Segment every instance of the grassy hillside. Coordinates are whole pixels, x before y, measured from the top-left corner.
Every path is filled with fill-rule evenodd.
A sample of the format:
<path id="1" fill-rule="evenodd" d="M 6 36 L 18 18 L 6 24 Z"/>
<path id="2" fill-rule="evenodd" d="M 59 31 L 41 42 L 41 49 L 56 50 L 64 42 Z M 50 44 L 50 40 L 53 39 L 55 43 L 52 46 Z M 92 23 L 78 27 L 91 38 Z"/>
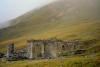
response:
<path id="1" fill-rule="evenodd" d="M 8 62 L 4 62 L 0 63 L 0 67 L 19 67 L 17 66 L 22 67 L 100 67 L 100 58 L 98 57 L 70 57 L 68 58 L 64 59 L 66 58 L 60 59 L 55 59 L 51 60 L 53 59 L 49 60 L 48 59 L 44 60 L 30 60 L 20 61 Z"/>
<path id="2" fill-rule="evenodd" d="M 70 0 L 58 0 L 58 1 L 43 7 L 34 11 L 33 10 L 17 18 L 10 21 L 8 22 L 11 22 L 11 26 L 3 29 L 0 29 L 0 51 L 4 51 L 5 50 L 5 46 L 11 41 L 15 41 L 14 42 L 18 48 L 19 48 L 25 45 L 26 44 L 26 40 L 34 38 L 35 39 L 45 39 L 55 37 L 61 39 L 69 39 L 67 40 L 74 39 L 79 39 L 84 40 L 86 41 L 95 39 L 98 40 L 94 45 L 94 43 L 89 46 L 88 50 L 92 50 L 90 49 L 95 48 L 96 45 L 99 45 L 100 37 L 100 7 L 99 9 L 100 5 L 99 6 L 100 1 L 98 0 L 81 0 L 83 1 L 77 0 L 72 1 Z"/>

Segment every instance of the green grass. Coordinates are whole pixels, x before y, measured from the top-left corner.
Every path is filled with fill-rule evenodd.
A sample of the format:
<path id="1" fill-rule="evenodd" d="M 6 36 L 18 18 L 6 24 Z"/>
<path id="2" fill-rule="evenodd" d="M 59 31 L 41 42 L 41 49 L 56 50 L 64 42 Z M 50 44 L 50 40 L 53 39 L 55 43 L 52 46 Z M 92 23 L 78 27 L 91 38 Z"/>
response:
<path id="1" fill-rule="evenodd" d="M 6 62 L 2 62 L 0 63 L 0 67 L 100 67 L 100 57 L 92 57 L 86 56 L 88 57 L 84 57 L 80 56 L 82 57 L 72 57 L 66 58 L 60 59 L 62 58 L 57 59 L 53 59 L 49 60 L 48 59 L 44 60 L 32 60 L 18 61 Z"/>

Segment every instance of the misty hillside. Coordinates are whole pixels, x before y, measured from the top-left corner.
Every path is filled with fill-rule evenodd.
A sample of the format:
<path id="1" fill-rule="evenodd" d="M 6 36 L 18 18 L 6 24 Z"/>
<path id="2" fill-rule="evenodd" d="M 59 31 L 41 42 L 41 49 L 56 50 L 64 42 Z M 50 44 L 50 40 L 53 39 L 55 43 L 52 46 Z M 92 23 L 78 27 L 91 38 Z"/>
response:
<path id="1" fill-rule="evenodd" d="M 31 11 L 17 18 L 10 21 L 11 25 L 11 26 L 0 30 L 0 48 L 1 48 L 0 50 L 3 50 L 3 47 L 8 44 L 10 40 L 14 41 L 17 47 L 20 47 L 26 44 L 26 40 L 31 39 L 44 39 L 56 37 L 57 38 L 65 40 L 68 39 L 68 40 L 73 39 L 77 39 L 84 40 L 86 41 L 95 39 L 99 41 L 94 44 L 93 47 L 94 48 L 98 47 L 100 43 L 100 4 L 100 0 L 67 0 L 59 0 L 53 3 L 43 7 L 34 11 Z M 92 45 L 91 48 L 89 49 L 92 49 Z M 94 46 L 95 45 L 97 46 Z"/>

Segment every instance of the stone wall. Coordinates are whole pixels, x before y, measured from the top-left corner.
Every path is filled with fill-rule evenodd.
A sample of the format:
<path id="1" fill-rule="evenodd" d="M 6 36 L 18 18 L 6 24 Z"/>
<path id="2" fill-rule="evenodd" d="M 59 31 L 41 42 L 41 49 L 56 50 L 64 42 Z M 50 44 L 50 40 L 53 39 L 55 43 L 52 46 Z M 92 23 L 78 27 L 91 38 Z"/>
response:
<path id="1" fill-rule="evenodd" d="M 28 40 L 28 56 L 30 59 L 43 58 L 55 58 L 59 56 L 59 54 L 65 51 L 71 51 L 78 50 L 81 44 L 81 42 L 77 40 L 67 41 L 58 40 L 54 39 L 56 40 Z"/>
<path id="2" fill-rule="evenodd" d="M 7 46 L 7 57 L 8 59 L 12 59 L 13 57 L 22 58 L 35 59 L 39 59 L 44 58 L 42 59 L 46 58 L 44 59 L 49 58 L 55 58 L 59 57 L 62 53 L 66 52 L 70 52 L 74 53 L 72 52 L 76 53 L 73 51 L 77 51 L 77 53 L 83 52 L 82 51 L 81 49 L 80 51 L 80 48 L 82 44 L 82 42 L 78 40 L 74 40 L 66 41 L 55 39 L 50 39 L 46 40 L 28 40 L 27 42 L 27 46 L 19 51 L 19 52 L 16 53 L 15 48 L 13 43 L 11 43 L 11 44 Z M 79 50 L 80 52 L 78 52 Z"/>
<path id="3" fill-rule="evenodd" d="M 9 57 L 9 59 L 14 57 L 15 49 L 14 44 L 12 43 L 8 45 L 7 48 L 7 54 L 6 55 L 8 59 Z"/>

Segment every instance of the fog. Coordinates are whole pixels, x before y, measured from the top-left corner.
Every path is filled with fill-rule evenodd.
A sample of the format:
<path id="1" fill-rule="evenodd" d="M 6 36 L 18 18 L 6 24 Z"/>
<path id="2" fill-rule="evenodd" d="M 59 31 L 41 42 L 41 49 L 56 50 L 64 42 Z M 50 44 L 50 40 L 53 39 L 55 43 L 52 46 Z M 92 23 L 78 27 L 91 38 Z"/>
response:
<path id="1" fill-rule="evenodd" d="M 17 17 L 31 10 L 41 7 L 50 3 L 56 0 L 0 0 L 0 28 L 7 26 L 6 24 L 8 24 L 7 21 Z"/>

